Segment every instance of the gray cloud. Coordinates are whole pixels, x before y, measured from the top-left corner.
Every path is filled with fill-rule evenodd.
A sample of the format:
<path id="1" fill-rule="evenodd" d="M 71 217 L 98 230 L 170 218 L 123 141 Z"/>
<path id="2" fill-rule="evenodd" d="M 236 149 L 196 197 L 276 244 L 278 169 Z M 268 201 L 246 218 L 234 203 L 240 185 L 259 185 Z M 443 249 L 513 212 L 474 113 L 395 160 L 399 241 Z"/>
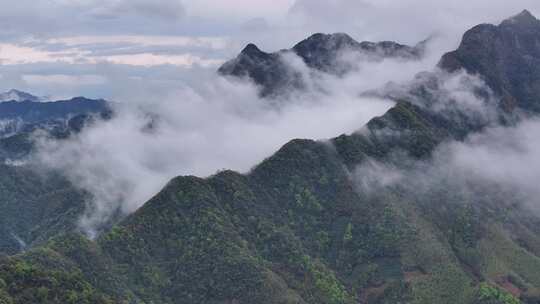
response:
<path id="1" fill-rule="evenodd" d="M 292 24 L 317 27 L 322 31 L 339 28 L 343 29 L 346 27 L 352 29 L 364 27 L 365 21 L 362 17 L 371 8 L 369 4 L 361 0 L 351 1 L 353 0 L 335 0 L 329 1 L 307 0 L 297 0 L 289 10 L 289 17 L 293 19 Z"/>
<path id="2" fill-rule="evenodd" d="M 451 35 L 460 35 L 467 29 L 477 24 L 486 22 L 497 23 L 504 19 L 525 9 L 540 13 L 540 4 L 533 0 L 519 0 L 510 2 L 502 0 L 448 1 L 413 0 L 333 0 L 329 1 L 317 0 L 297 0 L 289 12 L 290 19 L 294 19 L 298 26 L 302 26 L 313 29 L 318 28 L 323 31 L 339 31 L 348 32 L 361 39 L 376 40 L 384 40 L 388 39 L 414 43 L 435 33 Z"/>
<path id="3" fill-rule="evenodd" d="M 123 0 L 105 1 L 101 0 L 71 1 L 57 0 L 53 1 L 41 0 L 23 0 L 15 2 L 7 1 L 0 1 L 3 8 L 0 14 L 0 35 L 3 39 L 16 40 L 29 37 L 53 37 L 61 35 L 99 34 L 118 33 L 160 33 L 171 32 L 164 29 L 180 23 L 186 18 L 184 5 L 178 0 L 159 0 L 155 1 L 139 0 L 131 1 Z"/>
<path id="4" fill-rule="evenodd" d="M 93 4 L 93 8 L 91 8 L 91 14 L 92 14 L 100 18 L 118 18 L 126 14 L 132 14 L 138 16 L 142 16 L 150 18 L 161 18 L 175 20 L 185 17 L 185 8 L 180 0 L 155 0 L 151 1 L 143 0 L 117 0 L 115 1 L 96 1 L 97 3 Z"/>

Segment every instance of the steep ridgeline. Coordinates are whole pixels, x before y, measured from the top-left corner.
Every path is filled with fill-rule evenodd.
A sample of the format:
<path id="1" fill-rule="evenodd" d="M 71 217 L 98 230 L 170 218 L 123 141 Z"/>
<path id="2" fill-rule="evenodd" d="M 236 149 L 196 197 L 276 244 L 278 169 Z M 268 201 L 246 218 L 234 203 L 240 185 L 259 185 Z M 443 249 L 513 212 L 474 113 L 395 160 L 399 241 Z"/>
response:
<path id="1" fill-rule="evenodd" d="M 429 187 L 414 187 L 414 178 L 392 186 L 382 186 L 372 193 L 353 177 L 368 174 L 365 164 L 375 161 L 398 168 L 427 164 L 435 148 L 446 140 L 459 140 L 478 129 L 469 127 L 466 114 L 458 124 L 453 115 L 401 100 L 382 117 L 376 118 L 358 132 L 349 136 L 344 135 L 327 142 L 294 139 L 246 175 L 225 171 L 206 179 L 191 177 L 177 177 L 140 209 L 94 242 L 73 233 L 57 237 L 47 244 L 16 256 L 0 258 L 0 303 L 284 303 L 335 304 L 340 303 L 497 304 L 540 303 L 540 218 L 521 206 L 519 196 L 510 189 L 486 181 L 468 185 L 459 179 L 431 178 L 427 180 Z M 470 57 L 469 61 L 482 60 L 483 53 L 478 58 Z M 527 104 L 516 98 L 516 105 Z M 518 109 L 526 112 L 529 106 Z"/>
<path id="2" fill-rule="evenodd" d="M 489 86 L 502 97 L 503 106 L 510 111 L 518 107 L 529 111 L 540 112 L 540 104 L 538 100 L 540 96 L 540 22 L 529 11 L 525 10 L 518 15 L 506 20 L 499 25 L 483 24 L 477 26 L 465 33 L 461 44 L 457 50 L 444 55 L 439 65 L 446 70 L 453 71 L 464 69 L 470 73 L 482 75 Z"/>
<path id="3" fill-rule="evenodd" d="M 234 59 L 225 63 L 218 71 L 222 75 L 238 77 L 246 77 L 250 79 L 261 88 L 261 97 L 273 96 L 287 93 L 291 89 L 301 89 L 305 87 L 305 80 L 300 72 L 283 58 L 289 54 L 293 54 L 299 56 L 309 68 L 322 72 L 337 75 L 342 75 L 354 69 L 358 62 L 369 60 L 381 60 L 385 58 L 400 58 L 414 60 L 418 59 L 422 56 L 424 49 L 424 44 L 422 43 L 415 47 L 411 47 L 388 41 L 375 43 L 371 42 L 358 42 L 346 34 L 341 33 L 333 34 L 322 34 L 318 33 L 302 41 L 289 50 L 284 50 L 274 53 L 265 53 L 253 44 L 247 45 L 241 53 Z"/>

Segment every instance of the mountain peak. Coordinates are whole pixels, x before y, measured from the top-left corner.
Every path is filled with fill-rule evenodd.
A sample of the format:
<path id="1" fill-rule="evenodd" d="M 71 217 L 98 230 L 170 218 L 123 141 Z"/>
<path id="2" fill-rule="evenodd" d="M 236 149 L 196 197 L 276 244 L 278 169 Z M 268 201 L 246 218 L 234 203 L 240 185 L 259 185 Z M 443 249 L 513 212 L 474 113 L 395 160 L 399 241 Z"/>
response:
<path id="1" fill-rule="evenodd" d="M 538 101 L 540 94 L 540 89 L 537 84 L 540 71 L 538 63 L 540 59 L 540 45 L 536 42 L 540 41 L 540 21 L 525 9 L 520 13 L 503 21 L 499 26 L 484 24 L 477 26 L 466 32 L 458 49 L 444 55 L 440 63 L 441 68 L 453 72 L 464 68 L 468 73 L 482 75 L 488 86 L 499 96 L 501 106 L 507 111 L 518 109 L 540 113 L 540 105 Z"/>
<path id="2" fill-rule="evenodd" d="M 320 33 L 315 33 L 306 39 L 297 44 L 293 49 L 298 50 L 303 49 L 323 48 L 336 49 L 340 48 L 344 46 L 351 46 L 356 45 L 359 43 L 347 34 L 343 33 L 326 34 Z"/>
<path id="3" fill-rule="evenodd" d="M 307 40 L 335 40 L 350 41 L 354 41 L 354 39 L 347 34 L 345 33 L 336 33 L 330 34 L 316 33 L 307 38 Z"/>
<path id="4" fill-rule="evenodd" d="M 0 93 L 0 102 L 14 101 L 19 102 L 27 101 L 32 102 L 38 102 L 43 100 L 43 98 L 38 97 L 28 93 L 14 89 L 12 89 L 8 91 L 3 93 Z"/>
<path id="5" fill-rule="evenodd" d="M 520 19 L 529 20 L 533 19 L 536 20 L 536 18 L 531 12 L 526 9 L 519 14 L 514 17 L 515 18 Z"/>
<path id="6" fill-rule="evenodd" d="M 249 43 L 241 52 L 241 54 L 252 56 L 250 55 L 255 55 L 266 54 L 258 48 L 255 44 L 251 43 Z"/>
<path id="7" fill-rule="evenodd" d="M 514 24 L 526 25 L 537 24 L 539 21 L 531 12 L 525 9 L 520 13 L 510 18 L 505 20 L 502 24 L 505 25 L 516 25 Z"/>

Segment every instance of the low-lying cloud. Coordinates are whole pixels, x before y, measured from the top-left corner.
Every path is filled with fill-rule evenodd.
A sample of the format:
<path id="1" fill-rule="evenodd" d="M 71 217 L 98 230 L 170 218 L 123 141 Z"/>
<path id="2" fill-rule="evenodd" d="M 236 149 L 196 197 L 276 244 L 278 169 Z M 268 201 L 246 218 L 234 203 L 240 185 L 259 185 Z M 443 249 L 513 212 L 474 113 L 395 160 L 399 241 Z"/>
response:
<path id="1" fill-rule="evenodd" d="M 360 193 L 369 197 L 375 197 L 386 191 L 398 191 L 408 199 L 416 200 L 417 203 L 436 204 L 440 201 L 466 203 L 474 203 L 479 208 L 496 201 L 506 204 L 499 207 L 518 204 L 519 208 L 536 212 L 540 211 L 540 192 L 537 182 L 540 177 L 540 120 L 531 117 L 521 119 L 515 125 L 505 126 L 497 124 L 494 120 L 490 120 L 491 125 L 480 132 L 471 134 L 463 141 L 452 140 L 441 143 L 433 152 L 430 158 L 422 159 L 413 159 L 403 151 L 396 150 L 384 161 L 368 159 L 353 170 L 352 176 Z M 438 193 L 436 197 L 437 201 L 430 201 L 434 193 Z M 485 108 L 491 112 L 491 106 Z"/>
<path id="2" fill-rule="evenodd" d="M 522 122 L 516 126 L 510 127 L 497 127 L 491 128 L 480 134 L 471 136 L 468 140 L 462 143 L 455 143 L 449 146 L 451 163 L 470 176 L 500 184 L 507 185 L 526 195 L 528 206 L 540 210 L 540 190 L 537 183 L 540 177 L 540 124 L 539 119 L 533 118 Z"/>
<path id="3" fill-rule="evenodd" d="M 291 94 L 289 99 L 277 101 L 259 98 L 257 87 L 248 82 L 220 77 L 215 73 L 203 74 L 195 81 L 178 84 L 174 90 L 153 90 L 147 87 L 135 92 L 126 92 L 116 105 L 116 115 L 114 119 L 90 126 L 82 133 L 67 141 L 41 140 L 38 159 L 49 167 L 63 172 L 77 186 L 92 194 L 93 198 L 80 225 L 90 235 L 95 235 L 98 229 L 118 211 L 125 215 L 135 210 L 156 193 L 173 177 L 179 175 L 209 176 L 222 169 L 233 169 L 244 173 L 270 155 L 289 140 L 296 138 L 324 139 L 357 130 L 373 117 L 383 114 L 394 102 L 383 98 L 362 96 L 363 91 L 381 86 L 390 80 L 400 82 L 433 64 L 430 56 L 424 60 L 407 62 L 402 59 L 391 59 L 363 63 L 356 72 L 342 78 L 316 73 L 308 73 L 308 69 L 300 59 L 287 58 L 313 82 L 313 87 L 323 87 L 325 91 L 311 90 Z"/>

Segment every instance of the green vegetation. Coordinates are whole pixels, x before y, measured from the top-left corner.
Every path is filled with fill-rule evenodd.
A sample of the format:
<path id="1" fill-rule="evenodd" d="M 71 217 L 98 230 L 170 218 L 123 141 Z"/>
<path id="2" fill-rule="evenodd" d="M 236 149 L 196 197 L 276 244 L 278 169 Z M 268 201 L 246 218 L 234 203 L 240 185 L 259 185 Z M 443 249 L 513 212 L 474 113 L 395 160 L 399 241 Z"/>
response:
<path id="1" fill-rule="evenodd" d="M 224 303 L 354 303 L 363 299 L 376 303 L 394 303 L 404 300 L 408 303 L 474 303 L 479 299 L 487 303 L 485 297 L 478 298 L 478 291 L 486 288 L 475 283 L 479 276 L 494 281 L 500 276 L 511 273 L 521 280 L 518 289 L 530 296 L 538 286 L 533 275 L 520 265 L 535 256 L 507 238 L 506 250 L 487 254 L 483 250 L 493 242 L 500 242 L 496 235 L 484 233 L 492 229 L 476 219 L 485 216 L 496 221 L 504 211 L 506 222 L 518 217 L 492 201 L 490 210 L 477 210 L 467 203 L 471 196 L 450 191 L 449 185 L 431 188 L 433 192 L 419 196 L 405 188 L 387 189 L 375 195 L 363 196 L 351 186 L 340 155 L 323 143 L 297 140 L 290 143 L 247 175 L 224 171 L 208 179 L 189 177 L 176 178 L 142 208 L 94 242 L 76 234 L 65 234 L 52 239 L 43 247 L 0 261 L 0 299 L 6 303 L 24 303 L 29 300 L 44 303 Z M 433 208 L 429 201 L 432 196 L 442 198 L 450 209 Z M 488 265 L 491 259 L 506 261 L 505 267 L 494 270 Z"/>
<path id="2" fill-rule="evenodd" d="M 29 246 L 42 243 L 58 233 L 75 230 L 77 218 L 84 210 L 85 194 L 75 188 L 66 180 L 56 173 L 39 171 L 39 168 L 25 167 L 16 167 L 0 165 L 0 172 L 0 227 L 0 253 L 13 254 L 23 250 L 25 244 Z"/>
<path id="3" fill-rule="evenodd" d="M 478 290 L 478 304 L 521 304 L 520 300 L 515 297 L 509 293 L 501 290 L 501 289 L 486 283 L 481 283 Z"/>
<path id="4" fill-rule="evenodd" d="M 0 303 L 89 303 L 102 303 L 104 304 L 113 303 L 110 299 L 94 289 L 89 283 L 84 280 L 81 272 L 75 268 L 69 269 L 55 270 L 51 268 L 41 267 L 16 257 L 3 260 L 0 269 L 0 275 L 5 286 L 1 289 L 0 296 Z M 46 258 L 53 258 L 53 253 Z"/>

